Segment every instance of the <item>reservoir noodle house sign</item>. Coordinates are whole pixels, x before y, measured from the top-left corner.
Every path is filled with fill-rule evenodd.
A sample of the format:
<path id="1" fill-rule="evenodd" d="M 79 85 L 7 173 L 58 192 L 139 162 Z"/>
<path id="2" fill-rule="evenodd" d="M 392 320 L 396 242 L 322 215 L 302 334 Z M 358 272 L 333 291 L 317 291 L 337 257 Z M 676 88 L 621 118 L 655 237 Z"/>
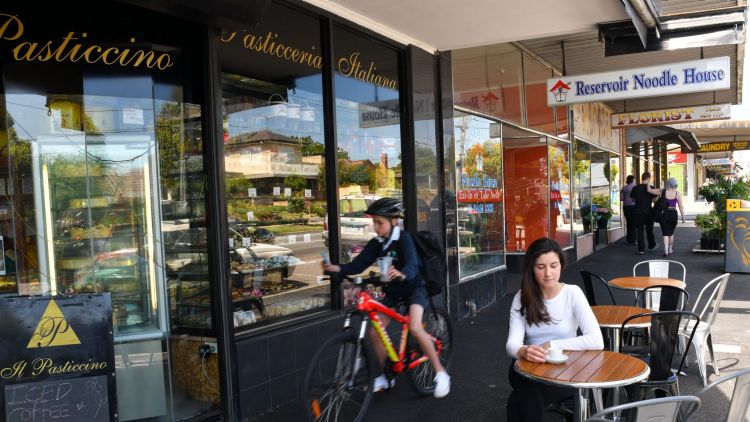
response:
<path id="1" fill-rule="evenodd" d="M 616 71 L 583 75 L 558 77 L 547 80 L 547 99 L 550 106 L 576 103 L 619 100 L 725 89 L 729 89 L 731 76 L 729 56 L 722 57 Z"/>
<path id="2" fill-rule="evenodd" d="M 0 338 L 0 380 L 3 398 L 0 402 L 0 417 L 7 422 L 85 421 L 90 422 L 117 421 L 114 355 L 111 302 L 109 293 L 52 297 L 24 297 L 16 296 L 0 298 L 0 317 L 3 321 L 3 334 Z"/>

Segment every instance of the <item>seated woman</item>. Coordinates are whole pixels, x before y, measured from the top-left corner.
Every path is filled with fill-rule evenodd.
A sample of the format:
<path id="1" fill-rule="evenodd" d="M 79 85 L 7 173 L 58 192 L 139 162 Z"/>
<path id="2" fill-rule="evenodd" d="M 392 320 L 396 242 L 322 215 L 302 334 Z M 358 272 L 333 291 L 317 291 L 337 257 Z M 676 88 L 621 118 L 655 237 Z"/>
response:
<path id="1" fill-rule="evenodd" d="M 521 289 L 514 297 L 510 311 L 509 334 L 505 349 L 513 360 L 509 370 L 509 380 L 513 390 L 507 402 L 508 421 L 542 421 L 545 404 L 551 403 L 573 395 L 573 389 L 552 386 L 535 382 L 516 373 L 514 365 L 516 359 L 524 359 L 535 362 L 546 362 L 548 348 L 553 347 L 565 350 L 603 350 L 603 340 L 599 326 L 583 292 L 578 286 L 561 283 L 559 279 L 565 264 L 565 258 L 559 243 L 547 238 L 539 238 L 529 246 L 524 257 Z M 582 335 L 576 335 L 580 328 Z"/>

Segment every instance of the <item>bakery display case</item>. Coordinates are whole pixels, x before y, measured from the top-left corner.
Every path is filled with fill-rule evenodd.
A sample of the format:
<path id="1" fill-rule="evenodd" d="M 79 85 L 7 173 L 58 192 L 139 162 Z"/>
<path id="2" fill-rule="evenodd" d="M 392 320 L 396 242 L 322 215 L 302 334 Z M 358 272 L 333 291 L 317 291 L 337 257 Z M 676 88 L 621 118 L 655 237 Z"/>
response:
<path id="1" fill-rule="evenodd" d="M 154 158 L 152 152 L 153 141 L 148 134 L 78 134 L 74 135 L 39 137 L 32 144 L 32 153 L 40 158 L 34 162 L 34 181 L 37 192 L 37 232 L 45 234 L 38 239 L 40 273 L 51 294 L 70 294 L 110 292 L 112 300 L 115 335 L 137 336 L 148 332 L 160 336 L 162 326 L 158 292 L 161 254 L 156 252 L 154 227 L 159 227 L 158 209 L 154 209 Z"/>

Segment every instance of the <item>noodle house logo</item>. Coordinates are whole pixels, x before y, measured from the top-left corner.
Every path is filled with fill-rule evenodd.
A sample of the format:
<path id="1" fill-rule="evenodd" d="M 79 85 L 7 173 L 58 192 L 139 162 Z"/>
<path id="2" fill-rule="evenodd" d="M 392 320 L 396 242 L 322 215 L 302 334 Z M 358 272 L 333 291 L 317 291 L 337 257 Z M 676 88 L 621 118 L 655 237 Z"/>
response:
<path id="1" fill-rule="evenodd" d="M 73 345 L 80 345 L 81 343 L 72 327 L 67 321 L 55 301 L 51 299 L 36 328 L 26 348 L 38 348 Z"/>
<path id="2" fill-rule="evenodd" d="M 38 42 L 25 40 L 26 27 L 20 16 L 0 13 L 0 42 L 11 42 L 11 55 L 14 60 L 20 62 L 54 62 L 85 63 L 92 64 L 101 63 L 107 65 L 137 68 L 141 67 L 153 69 L 165 70 L 175 65 L 172 56 L 167 53 L 138 48 L 135 38 L 129 38 L 130 46 L 122 47 L 107 46 L 89 42 L 87 32 L 78 33 L 74 31 L 70 31 L 59 39 Z"/>
<path id="3" fill-rule="evenodd" d="M 566 76 L 564 81 L 558 77 L 546 80 L 548 92 L 547 99 L 548 105 L 620 100 L 632 98 L 650 97 L 726 89 L 730 87 L 731 73 L 729 57 L 722 57 L 616 71 L 574 76 Z"/>

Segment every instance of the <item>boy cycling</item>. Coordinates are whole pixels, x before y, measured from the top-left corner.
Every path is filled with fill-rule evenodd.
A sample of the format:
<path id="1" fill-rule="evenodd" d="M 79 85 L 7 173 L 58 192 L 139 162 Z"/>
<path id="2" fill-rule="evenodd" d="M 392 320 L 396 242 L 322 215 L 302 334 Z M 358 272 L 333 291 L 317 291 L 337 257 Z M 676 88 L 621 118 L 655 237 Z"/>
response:
<path id="1" fill-rule="evenodd" d="M 422 324 L 422 318 L 427 302 L 427 292 L 423 281 L 419 273 L 419 263 L 416 248 L 410 234 L 399 227 L 398 222 L 403 216 L 404 209 L 401 202 L 392 198 L 381 198 L 372 203 L 365 212 L 372 217 L 375 231 L 377 236 L 369 241 L 363 250 L 350 264 L 335 265 L 323 263 L 323 269 L 327 272 L 348 275 L 359 274 L 381 257 L 394 255 L 392 264 L 387 273 L 389 282 L 384 287 L 385 296 L 381 302 L 394 310 L 399 301 L 406 301 L 409 306 L 409 329 L 412 335 L 418 342 L 423 352 L 428 356 L 436 374 L 434 396 L 438 398 L 446 396 L 450 390 L 450 378 L 440 361 L 433 344 Z M 386 357 L 386 352 L 375 330 L 369 330 L 377 360 L 382 370 Z M 379 391 L 389 387 L 388 381 L 385 375 L 380 375 L 375 381 L 374 390 Z M 391 319 L 380 313 L 384 327 L 388 326 Z"/>

